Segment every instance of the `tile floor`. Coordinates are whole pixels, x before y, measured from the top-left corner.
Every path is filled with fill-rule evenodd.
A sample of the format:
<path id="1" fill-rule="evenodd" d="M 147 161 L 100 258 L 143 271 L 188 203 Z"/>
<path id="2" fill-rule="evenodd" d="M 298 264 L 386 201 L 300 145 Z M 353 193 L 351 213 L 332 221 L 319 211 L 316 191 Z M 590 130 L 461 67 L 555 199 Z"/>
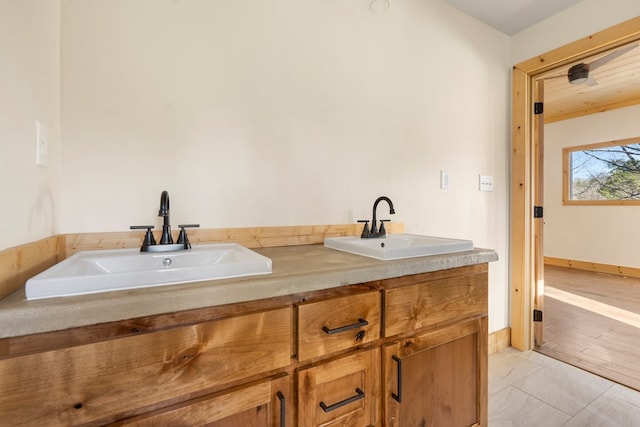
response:
<path id="1" fill-rule="evenodd" d="M 582 370 L 535 352 L 522 352 L 512 349 L 507 349 L 489 356 L 489 427 L 519 427 L 538 426 L 553 427 L 559 426 L 568 427 L 640 427 L 640 392 L 625 387 Z"/>

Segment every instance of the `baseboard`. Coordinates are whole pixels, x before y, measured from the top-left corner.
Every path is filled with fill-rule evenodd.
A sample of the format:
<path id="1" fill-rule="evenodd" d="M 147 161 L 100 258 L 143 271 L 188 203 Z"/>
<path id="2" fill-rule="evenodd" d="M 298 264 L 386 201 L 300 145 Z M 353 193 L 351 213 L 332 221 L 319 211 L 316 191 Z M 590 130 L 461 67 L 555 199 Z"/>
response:
<path id="1" fill-rule="evenodd" d="M 616 275 L 620 276 L 640 278 L 640 268 L 628 267 L 604 264 L 586 261 L 582 261 L 559 258 L 545 256 L 544 261 L 545 265 L 556 266 L 575 269 Z"/>
<path id="2" fill-rule="evenodd" d="M 488 353 L 491 354 L 498 352 L 505 349 L 509 347 L 511 343 L 511 329 L 512 328 L 508 327 L 489 334 L 488 341 Z"/>

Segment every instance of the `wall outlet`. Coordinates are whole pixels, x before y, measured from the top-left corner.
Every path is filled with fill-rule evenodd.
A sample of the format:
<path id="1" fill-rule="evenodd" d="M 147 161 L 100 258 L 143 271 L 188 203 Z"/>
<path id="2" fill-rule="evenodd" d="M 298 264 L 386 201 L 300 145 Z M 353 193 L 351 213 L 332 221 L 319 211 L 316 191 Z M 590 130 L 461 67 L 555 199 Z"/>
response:
<path id="1" fill-rule="evenodd" d="M 447 171 L 445 170 L 441 170 L 440 173 L 440 189 L 444 190 L 448 190 L 449 184 L 449 176 Z"/>
<path id="2" fill-rule="evenodd" d="M 48 165 L 48 134 L 46 126 L 40 122 L 36 120 L 36 157 L 35 161 L 37 165 L 45 167 Z"/>
<path id="3" fill-rule="evenodd" d="M 493 191 L 493 176 L 481 175 L 479 175 L 479 190 L 482 191 Z"/>

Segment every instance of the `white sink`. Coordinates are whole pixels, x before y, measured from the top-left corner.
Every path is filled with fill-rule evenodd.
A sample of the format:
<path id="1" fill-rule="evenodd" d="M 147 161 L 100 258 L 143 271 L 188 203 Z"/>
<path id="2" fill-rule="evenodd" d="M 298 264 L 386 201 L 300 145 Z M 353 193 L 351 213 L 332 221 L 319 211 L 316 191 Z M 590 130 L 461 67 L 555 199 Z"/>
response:
<path id="1" fill-rule="evenodd" d="M 26 281 L 26 299 L 34 299 L 95 293 L 118 290 L 130 289 L 255 275 L 268 274 L 272 271 L 271 260 L 249 249 L 234 243 L 194 245 L 192 249 L 185 251 L 144 253 L 137 249 L 125 249 L 90 251 L 79 252 Z"/>
<path id="2" fill-rule="evenodd" d="M 324 238 L 324 246 L 333 249 L 382 260 L 391 260 L 468 251 L 473 249 L 473 241 L 409 234 L 390 234 L 383 238 L 374 238 L 364 239 L 352 236 Z"/>

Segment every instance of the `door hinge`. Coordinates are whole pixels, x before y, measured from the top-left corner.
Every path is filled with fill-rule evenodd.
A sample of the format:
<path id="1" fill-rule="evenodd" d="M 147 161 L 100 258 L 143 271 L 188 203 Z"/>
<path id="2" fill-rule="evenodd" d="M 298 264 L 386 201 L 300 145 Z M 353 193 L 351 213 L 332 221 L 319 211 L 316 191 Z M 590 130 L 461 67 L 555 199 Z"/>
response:
<path id="1" fill-rule="evenodd" d="M 540 310 L 534 309 L 533 312 L 533 321 L 536 322 L 542 322 L 543 320 L 543 312 Z"/>
<path id="2" fill-rule="evenodd" d="M 534 206 L 533 215 L 534 218 L 543 218 L 543 207 L 541 206 Z"/>
<path id="3" fill-rule="evenodd" d="M 541 102 L 538 102 L 534 103 L 534 114 L 537 115 L 542 114 L 543 112 L 543 103 Z"/>

